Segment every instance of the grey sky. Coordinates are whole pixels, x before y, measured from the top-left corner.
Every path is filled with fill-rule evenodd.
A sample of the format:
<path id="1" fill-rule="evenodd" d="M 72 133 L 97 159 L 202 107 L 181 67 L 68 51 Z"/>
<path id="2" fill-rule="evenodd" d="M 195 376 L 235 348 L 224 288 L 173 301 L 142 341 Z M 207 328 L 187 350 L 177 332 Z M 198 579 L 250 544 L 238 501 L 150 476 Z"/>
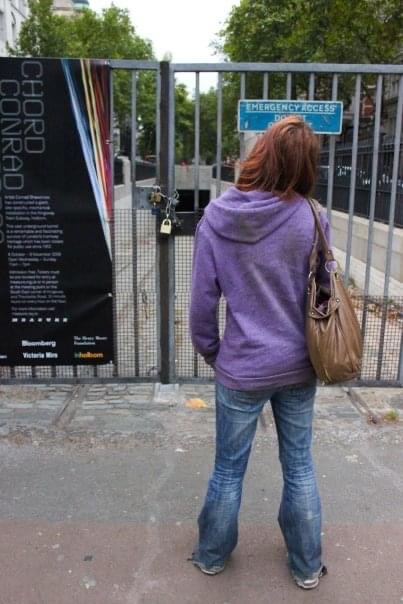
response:
<path id="1" fill-rule="evenodd" d="M 233 6 L 239 4 L 239 0 L 118 0 L 114 0 L 114 4 L 121 8 L 129 8 L 136 30 L 139 35 L 152 41 L 157 59 L 161 60 L 166 52 L 172 53 L 172 60 L 176 62 L 217 62 L 223 58 L 215 55 L 213 50 L 210 46 L 224 22 Z M 200 87 L 205 90 L 216 82 L 215 74 L 201 74 Z M 90 0 L 90 7 L 97 11 L 110 6 L 111 0 Z M 178 79 L 186 83 L 191 91 L 194 86 L 194 75 L 179 75 Z"/>

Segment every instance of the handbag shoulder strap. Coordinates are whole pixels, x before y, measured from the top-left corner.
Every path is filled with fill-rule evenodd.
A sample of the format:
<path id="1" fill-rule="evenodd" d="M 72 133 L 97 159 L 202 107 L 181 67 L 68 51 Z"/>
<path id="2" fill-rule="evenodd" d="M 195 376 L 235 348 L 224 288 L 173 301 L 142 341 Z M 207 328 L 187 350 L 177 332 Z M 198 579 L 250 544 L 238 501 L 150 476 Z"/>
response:
<path id="1" fill-rule="evenodd" d="M 316 233 L 315 240 L 313 248 L 310 259 L 310 272 L 316 272 L 318 249 L 318 240 L 319 238 L 321 248 L 325 258 L 325 262 L 335 261 L 335 259 L 332 250 L 329 248 L 320 220 L 318 207 L 319 205 L 317 201 L 311 198 L 306 198 L 309 204 L 313 213 L 316 229 Z"/>

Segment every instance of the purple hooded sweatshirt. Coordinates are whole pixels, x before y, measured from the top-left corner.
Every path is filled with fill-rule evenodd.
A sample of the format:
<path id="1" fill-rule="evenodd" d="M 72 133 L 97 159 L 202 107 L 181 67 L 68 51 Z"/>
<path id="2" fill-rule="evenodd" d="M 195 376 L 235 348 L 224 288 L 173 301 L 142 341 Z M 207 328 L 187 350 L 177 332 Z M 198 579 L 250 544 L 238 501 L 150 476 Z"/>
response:
<path id="1" fill-rule="evenodd" d="M 236 390 L 258 390 L 307 382 L 316 379 L 309 358 L 305 339 L 304 322 L 305 297 L 309 270 L 309 257 L 315 236 L 315 226 L 312 211 L 307 201 L 300 196 L 284 201 L 270 193 L 259 191 L 243 192 L 232 186 L 217 199 L 209 203 L 197 229 L 194 248 L 190 316 L 190 331 L 194 347 L 214 369 L 219 383 Z M 226 301 L 226 324 L 223 338 L 219 339 L 217 307 L 222 294 Z M 319 215 L 329 242 L 329 226 L 324 210 Z M 319 269 L 325 279 L 323 260 Z"/>

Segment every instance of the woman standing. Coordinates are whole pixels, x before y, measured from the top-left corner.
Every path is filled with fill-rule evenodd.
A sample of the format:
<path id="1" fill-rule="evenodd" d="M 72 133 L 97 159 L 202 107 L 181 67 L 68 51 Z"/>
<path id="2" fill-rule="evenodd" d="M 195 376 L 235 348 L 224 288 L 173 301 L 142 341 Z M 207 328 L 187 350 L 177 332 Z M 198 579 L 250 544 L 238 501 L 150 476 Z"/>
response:
<path id="1" fill-rule="evenodd" d="M 192 557 L 192 562 L 206 574 L 216 574 L 222 571 L 238 540 L 238 519 L 243 481 L 259 416 L 266 402 L 270 400 L 277 432 L 284 485 L 278 519 L 288 552 L 288 564 L 297 585 L 305 589 L 315 588 L 326 570 L 321 561 L 321 505 L 310 451 L 316 377 L 309 359 L 304 330 L 304 314 L 310 255 L 315 237 L 314 217 L 306 199 L 314 188 L 319 145 L 317 137 L 306 123 L 298 117 L 287 117 L 269 128 L 258 140 L 248 158 L 243 164 L 236 184 L 208 205 L 196 233 L 193 267 L 190 318 L 191 335 L 194 347 L 216 371 L 216 454 L 214 471 L 210 478 L 204 505 L 199 516 L 199 540 Z M 217 319 L 217 306 L 222 294 L 227 304 L 225 334 L 220 342 Z M 329 240 L 329 226 L 325 214 L 321 212 L 322 225 Z M 325 281 L 327 273 L 322 265 L 318 271 Z"/>

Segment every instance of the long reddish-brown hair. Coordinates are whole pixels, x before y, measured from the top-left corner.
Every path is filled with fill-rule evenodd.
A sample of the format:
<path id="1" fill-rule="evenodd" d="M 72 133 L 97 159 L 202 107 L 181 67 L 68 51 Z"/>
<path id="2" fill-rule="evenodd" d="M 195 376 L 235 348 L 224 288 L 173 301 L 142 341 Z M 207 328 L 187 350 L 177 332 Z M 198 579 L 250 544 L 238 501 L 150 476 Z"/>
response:
<path id="1" fill-rule="evenodd" d="M 264 134 L 260 136 L 248 157 L 241 165 L 240 173 L 235 186 L 241 191 L 260 190 L 271 192 L 287 197 L 295 193 L 302 195 L 309 195 L 314 188 L 319 150 L 319 139 L 305 121 L 297 116 L 290 116 L 282 119 L 266 130 Z"/>

